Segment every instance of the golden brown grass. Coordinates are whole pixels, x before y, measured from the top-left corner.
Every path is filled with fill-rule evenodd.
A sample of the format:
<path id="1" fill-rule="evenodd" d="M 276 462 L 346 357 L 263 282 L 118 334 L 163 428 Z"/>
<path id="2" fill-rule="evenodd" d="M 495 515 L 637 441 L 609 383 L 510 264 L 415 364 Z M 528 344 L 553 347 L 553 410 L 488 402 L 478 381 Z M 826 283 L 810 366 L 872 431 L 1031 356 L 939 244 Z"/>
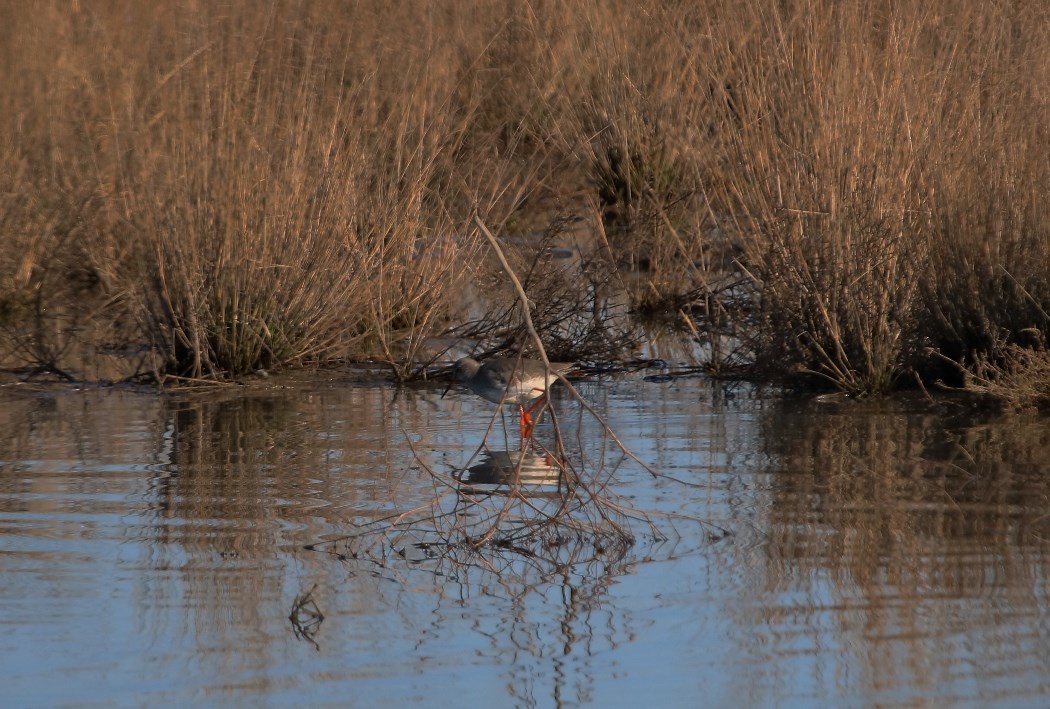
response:
<path id="1" fill-rule="evenodd" d="M 735 107 L 742 123 L 732 146 L 743 178 L 725 180 L 728 211 L 743 215 L 747 256 L 758 282 L 761 305 L 758 351 L 774 368 L 788 358 L 852 391 L 886 391 L 904 372 L 924 366 L 922 347 L 930 344 L 963 355 L 989 343 L 999 329 L 1017 331 L 1016 315 L 1040 306 L 1001 286 L 1005 277 L 987 278 L 994 270 L 1022 268 L 1021 283 L 1043 278 L 1030 266 L 1047 258 L 1046 219 L 1037 208 L 1048 185 L 1046 164 L 1021 146 L 1041 143 L 1048 124 L 1031 116 L 1045 114 L 1045 97 L 1037 89 L 1050 66 L 1046 48 L 1049 16 L 1043 8 L 1022 3 L 993 7 L 959 2 L 937 14 L 918 2 L 862 9 L 838 7 L 760 18 L 773 37 L 772 46 L 742 62 Z M 1044 303 L 1049 294 L 1041 284 L 1033 290 Z"/>
<path id="2" fill-rule="evenodd" d="M 630 283 L 633 308 L 690 314 L 701 338 L 732 330 L 758 371 L 770 376 L 803 376 L 858 393 L 887 391 L 904 379 L 944 376 L 943 356 L 967 366 L 998 361 L 1030 331 L 1050 328 L 1049 161 L 1050 11 L 1039 3 L 919 2 L 610 2 L 348 3 L 334 2 L 208 3 L 60 2 L 0 5 L 0 57 L 9 69 L 2 78 L 0 148 L 0 358 L 56 368 L 84 333 L 120 344 L 150 343 L 162 355 L 162 373 L 219 378 L 275 366 L 377 358 L 410 377 L 428 339 L 477 316 L 459 308 L 463 288 L 488 274 L 471 217 L 477 210 L 485 223 L 549 226 L 570 215 L 589 221 L 581 304 L 602 315 L 593 284 Z M 727 266 L 747 278 L 749 301 L 716 285 Z M 497 305 L 474 331 L 506 329 Z"/>

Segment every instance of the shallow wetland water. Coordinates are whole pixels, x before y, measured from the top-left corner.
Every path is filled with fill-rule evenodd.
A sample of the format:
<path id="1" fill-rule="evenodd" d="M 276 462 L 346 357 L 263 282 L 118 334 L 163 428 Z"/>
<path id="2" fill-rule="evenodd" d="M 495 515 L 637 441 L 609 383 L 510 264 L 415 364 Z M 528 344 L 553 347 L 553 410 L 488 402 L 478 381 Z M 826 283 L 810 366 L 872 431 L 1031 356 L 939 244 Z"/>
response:
<path id="1" fill-rule="evenodd" d="M 353 525 L 420 504 L 436 491 L 427 468 L 444 475 L 465 464 L 482 440 L 493 406 L 465 392 L 361 386 L 329 375 L 221 391 L 159 395 L 129 390 L 11 385 L 0 388 L 0 645 L 4 706 L 459 706 L 465 696 L 475 706 L 919 706 L 1034 706 L 1050 698 L 1050 504 L 1050 424 L 1042 418 L 978 416 L 958 406 L 795 399 L 758 388 L 691 377 L 655 383 L 638 376 L 577 384 L 579 391 L 634 453 L 666 477 L 655 479 L 633 462 L 620 462 L 613 485 L 624 501 L 649 513 L 668 539 L 656 542 L 642 527 L 624 558 L 555 567 L 496 553 L 474 566 L 393 554 L 382 564 L 309 550 L 308 545 L 352 533 Z M 563 432 L 594 460 L 605 443 L 599 427 L 562 393 L 554 398 Z M 312 590 L 312 604 L 290 621 L 295 601 Z M 488 440 L 497 449 L 504 435 L 497 429 Z"/>

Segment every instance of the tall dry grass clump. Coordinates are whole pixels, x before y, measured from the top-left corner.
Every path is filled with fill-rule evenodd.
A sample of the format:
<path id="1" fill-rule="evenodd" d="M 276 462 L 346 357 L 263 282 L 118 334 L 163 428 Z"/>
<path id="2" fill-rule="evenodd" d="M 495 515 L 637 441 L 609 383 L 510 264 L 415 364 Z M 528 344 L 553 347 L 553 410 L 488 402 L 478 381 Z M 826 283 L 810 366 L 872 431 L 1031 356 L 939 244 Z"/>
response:
<path id="1" fill-rule="evenodd" d="M 757 3 L 712 27 L 711 37 L 719 37 L 716 70 L 733 87 L 727 109 L 729 166 L 713 188 L 721 214 L 730 215 L 743 245 L 758 297 L 754 345 L 759 363 L 778 371 L 786 362 L 853 392 L 885 392 L 901 377 L 930 368 L 930 347 L 960 355 L 986 349 L 999 337 L 1025 326 L 1045 327 L 1045 317 L 1031 319 L 1047 296 L 1044 271 L 1048 247 L 1044 203 L 1048 183 L 1046 162 L 1033 147 L 1046 144 L 1045 77 L 1050 64 L 1050 15 L 1039 6 L 1022 3 L 991 5 L 961 2 L 932 9 L 922 2 L 838 4 L 811 3 L 777 11 Z"/>
<path id="2" fill-rule="evenodd" d="M 889 8 L 860 4 L 772 11 L 756 4 L 736 19 L 737 34 L 719 33 L 718 64 L 732 89 L 726 102 L 730 169 L 717 184 L 718 201 L 742 241 L 748 271 L 753 275 L 758 304 L 753 341 L 759 366 L 779 370 L 785 363 L 853 392 L 887 391 L 909 366 L 922 337 L 917 329 L 921 283 L 928 275 L 929 188 L 936 183 L 935 158 L 943 144 L 939 98 L 950 59 L 919 42 L 924 24 L 918 4 Z"/>
<path id="3" fill-rule="evenodd" d="M 192 375 L 244 372 L 288 362 L 319 359 L 369 333 L 385 332 L 385 313 L 369 312 L 372 269 L 382 281 L 387 274 L 379 265 L 388 249 L 398 249 L 405 262 L 420 230 L 420 200 L 428 178 L 427 115 L 403 125 L 383 126 L 378 112 L 379 88 L 364 77 L 350 76 L 338 56 L 346 48 L 337 46 L 309 20 L 279 16 L 277 7 L 246 27 L 228 17 L 193 27 L 184 65 L 155 93 L 141 141 L 146 148 L 136 165 L 138 182 L 136 213 L 146 217 L 141 230 L 153 236 L 153 264 L 143 290 L 151 329 L 175 356 L 174 365 Z M 403 171 L 385 175 L 373 166 L 376 154 L 400 148 L 406 153 Z"/>
<path id="4" fill-rule="evenodd" d="M 118 293 L 127 317 L 137 320 L 162 356 L 164 371 L 191 377 L 222 377 L 290 363 L 324 362 L 346 357 L 379 356 L 405 372 L 425 337 L 440 328 L 454 294 L 471 271 L 462 266 L 475 241 L 465 226 L 476 209 L 498 222 L 508 207 L 503 193 L 514 179 L 504 164 L 489 160 L 486 173 L 501 178 L 484 185 L 463 178 L 478 169 L 463 167 L 485 146 L 464 144 L 465 129 L 475 117 L 476 103 L 463 88 L 461 53 L 481 52 L 489 29 L 481 17 L 462 32 L 463 19 L 450 9 L 291 2 L 218 9 L 173 3 L 142 10 L 134 3 L 116 1 L 91 7 L 56 3 L 40 15 L 21 13 L 19 35 L 32 38 L 16 50 L 15 64 L 31 64 L 48 85 L 42 96 L 21 95 L 46 117 L 18 147 L 25 163 L 53 162 L 51 171 L 70 185 L 43 185 L 67 210 L 82 209 L 66 218 L 80 227 L 78 245 L 104 264 L 107 287 Z M 30 246 L 49 253 L 54 238 L 30 234 Z M 49 47 L 58 47 L 61 61 L 50 63 Z M 83 202 L 98 206 L 85 217 Z M 67 269 L 81 261 L 71 254 Z"/>
<path id="5" fill-rule="evenodd" d="M 137 165 L 136 213 L 149 217 L 141 228 L 155 240 L 144 300 L 151 329 L 175 356 L 175 366 L 193 375 L 244 372 L 271 365 L 373 354 L 401 367 L 412 361 L 423 336 L 432 333 L 468 271 L 458 265 L 472 246 L 464 228 L 467 210 L 488 195 L 455 182 L 465 131 L 475 108 L 457 100 L 456 46 L 445 46 L 434 36 L 448 31 L 441 11 L 371 8 L 349 12 L 339 4 L 271 4 L 266 15 L 185 19 L 188 42 L 170 49 L 179 60 L 152 93 L 138 140 L 146 147 Z M 406 36 L 394 43 L 386 26 L 399 26 Z"/>

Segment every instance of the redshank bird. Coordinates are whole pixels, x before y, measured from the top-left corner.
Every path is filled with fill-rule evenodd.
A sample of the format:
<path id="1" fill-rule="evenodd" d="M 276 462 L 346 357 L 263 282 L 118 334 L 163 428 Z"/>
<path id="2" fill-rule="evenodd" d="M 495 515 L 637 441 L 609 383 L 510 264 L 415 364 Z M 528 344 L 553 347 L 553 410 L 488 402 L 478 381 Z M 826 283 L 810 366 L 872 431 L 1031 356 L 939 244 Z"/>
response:
<path id="1" fill-rule="evenodd" d="M 457 361 L 454 367 L 456 378 L 475 393 L 493 403 L 518 406 L 521 417 L 521 434 L 524 441 L 532 436 L 533 423 L 530 414 L 543 402 L 548 384 L 556 381 L 556 375 L 564 373 L 573 367 L 573 363 L 551 363 L 549 372 L 543 362 L 514 356 L 493 357 L 482 363 L 470 357 L 466 357 Z M 531 402 L 530 407 L 524 407 Z"/>

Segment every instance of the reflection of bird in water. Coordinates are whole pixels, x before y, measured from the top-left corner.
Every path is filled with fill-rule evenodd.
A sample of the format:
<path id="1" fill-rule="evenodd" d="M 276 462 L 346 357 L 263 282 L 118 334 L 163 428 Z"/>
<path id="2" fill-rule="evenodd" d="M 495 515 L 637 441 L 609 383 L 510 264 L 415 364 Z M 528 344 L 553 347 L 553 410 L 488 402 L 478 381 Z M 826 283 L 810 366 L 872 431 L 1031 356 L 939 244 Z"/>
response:
<path id="1" fill-rule="evenodd" d="M 461 473 L 460 482 L 471 485 L 543 486 L 556 486 L 561 482 L 561 468 L 551 456 L 509 451 L 482 451 L 478 462 Z"/>
<path id="2" fill-rule="evenodd" d="M 470 357 L 466 357 L 457 361 L 454 369 L 457 380 L 480 396 L 493 403 L 518 406 L 521 417 L 521 434 L 523 441 L 531 437 L 534 424 L 530 415 L 544 401 L 548 383 L 554 381 L 557 375 L 568 371 L 573 367 L 573 363 L 551 363 L 549 370 L 543 362 L 514 356 L 492 358 L 482 363 Z M 524 407 L 531 402 L 530 407 Z"/>

